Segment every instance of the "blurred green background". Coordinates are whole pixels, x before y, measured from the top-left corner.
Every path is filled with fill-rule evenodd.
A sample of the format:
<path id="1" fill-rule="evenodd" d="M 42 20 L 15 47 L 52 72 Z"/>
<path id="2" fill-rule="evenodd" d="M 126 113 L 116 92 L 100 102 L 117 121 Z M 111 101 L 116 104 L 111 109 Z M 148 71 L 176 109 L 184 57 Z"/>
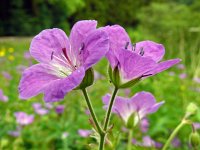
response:
<path id="1" fill-rule="evenodd" d="M 94 139 L 81 137 L 77 134 L 78 129 L 91 129 L 85 110 L 86 106 L 82 96 L 78 91 L 74 91 L 67 95 L 63 101 L 54 103 L 54 107 L 60 104 L 66 105 L 63 115 L 57 115 L 54 110 L 49 110 L 48 114 L 41 116 L 36 113 L 34 123 L 23 128 L 21 135 L 17 137 L 13 137 L 8 134 L 11 131 L 16 130 L 17 124 L 14 116 L 14 112 L 23 111 L 29 114 L 34 114 L 33 103 L 38 102 L 45 106 L 41 95 L 26 101 L 21 101 L 18 97 L 18 91 L 17 89 L 21 74 L 20 68 L 27 67 L 36 62 L 31 58 L 23 57 L 29 48 L 31 38 L 44 29 L 56 27 L 63 29 L 69 35 L 71 28 L 76 21 L 86 19 L 94 19 L 98 21 L 98 26 L 118 24 L 124 27 L 130 36 L 133 43 L 143 40 L 152 40 L 156 42 L 161 43 L 166 47 L 166 53 L 164 59 L 175 58 L 181 58 L 184 67 L 175 67 L 156 76 L 143 81 L 132 88 L 128 95 L 126 91 L 120 90 L 119 95 L 131 96 L 135 93 L 142 90 L 152 92 L 158 101 L 165 100 L 166 102 L 159 110 L 156 114 L 149 115 L 150 129 L 146 134 L 151 136 L 155 140 L 159 142 L 164 143 L 172 131 L 180 121 L 185 112 L 185 109 L 190 102 L 200 104 L 200 0 L 0 0 L 0 66 L 1 70 L 0 79 L 0 88 L 8 98 L 8 102 L 4 102 L 0 101 L 0 149 L 14 149 L 18 150 L 25 149 L 60 149 L 66 149 L 81 150 L 90 149 L 88 143 L 94 143 Z M 94 67 L 99 78 L 93 86 L 88 89 L 89 93 L 98 116 L 102 121 L 105 112 L 102 108 L 102 104 L 101 97 L 108 92 L 111 92 L 110 85 L 106 74 L 107 66 L 107 61 L 104 59 Z M 122 123 L 119 118 L 113 115 L 112 120 L 114 124 L 113 133 L 110 138 L 114 141 L 114 149 L 125 150 L 127 133 L 121 131 Z M 178 149 L 183 150 L 192 149 L 189 146 L 188 138 L 192 128 L 188 126 L 183 128 L 177 136 L 181 143 L 179 147 L 171 146 L 170 149 Z M 139 141 L 145 135 L 138 132 L 135 136 Z M 194 122 L 200 122 L 200 112 L 193 119 Z M 5 76 L 5 72 L 11 75 L 9 79 Z M 65 132 L 69 133 L 67 137 L 62 137 Z M 121 142 L 117 142 L 119 138 Z"/>

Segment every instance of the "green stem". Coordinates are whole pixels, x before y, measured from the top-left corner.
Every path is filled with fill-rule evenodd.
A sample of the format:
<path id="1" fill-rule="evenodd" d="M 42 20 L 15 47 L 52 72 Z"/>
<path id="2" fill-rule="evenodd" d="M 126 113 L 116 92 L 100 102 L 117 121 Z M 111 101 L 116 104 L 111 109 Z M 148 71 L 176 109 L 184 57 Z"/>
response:
<path id="1" fill-rule="evenodd" d="M 104 149 L 105 135 L 107 134 L 103 133 L 105 134 L 100 135 L 100 139 L 99 150 L 103 150 Z"/>
<path id="2" fill-rule="evenodd" d="M 185 119 L 184 118 L 181 122 L 175 129 L 172 133 L 163 147 L 162 150 L 167 150 L 167 148 L 170 144 L 174 138 L 177 134 L 180 129 L 187 123 Z"/>
<path id="3" fill-rule="evenodd" d="M 82 90 L 83 94 L 85 98 L 87 105 L 91 115 L 96 127 L 98 132 L 100 135 L 100 136 L 104 133 L 102 129 L 99 124 L 99 123 L 95 114 L 90 100 L 87 94 L 87 92 L 85 88 L 83 89 Z"/>
<path id="4" fill-rule="evenodd" d="M 128 140 L 127 150 L 131 150 L 132 146 L 132 139 L 133 133 L 133 129 L 129 129 L 129 133 Z"/>
<path id="5" fill-rule="evenodd" d="M 112 107 L 114 103 L 115 97 L 117 93 L 118 89 L 116 86 L 115 88 L 112 95 L 109 105 L 106 115 L 106 116 L 103 129 L 104 129 L 105 133 L 109 124 L 111 113 Z"/>

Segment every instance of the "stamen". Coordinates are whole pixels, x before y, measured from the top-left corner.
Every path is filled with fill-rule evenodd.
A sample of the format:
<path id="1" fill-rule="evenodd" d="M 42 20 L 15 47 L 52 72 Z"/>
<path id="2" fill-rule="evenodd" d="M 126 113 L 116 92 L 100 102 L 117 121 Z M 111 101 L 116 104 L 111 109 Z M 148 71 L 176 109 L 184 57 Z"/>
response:
<path id="1" fill-rule="evenodd" d="M 66 48 L 62 48 L 63 53 L 65 57 L 70 65 L 74 70 L 76 69 L 69 58 L 67 54 Z"/>
<path id="2" fill-rule="evenodd" d="M 81 43 L 81 46 L 79 50 L 79 54 L 81 54 L 82 50 L 85 48 L 85 44 L 83 43 Z"/>
<path id="3" fill-rule="evenodd" d="M 133 43 L 132 46 L 132 50 L 135 51 L 136 49 L 136 43 Z"/>
<path id="4" fill-rule="evenodd" d="M 67 76 L 68 76 L 64 71 L 60 70 L 59 69 L 60 72 Z"/>
<path id="5" fill-rule="evenodd" d="M 51 56 L 51 60 L 53 60 L 53 56 L 54 52 L 52 50 Z"/>
<path id="6" fill-rule="evenodd" d="M 142 57 L 144 54 L 144 49 L 143 46 L 140 50 L 140 53 L 139 53 Z"/>
<path id="7" fill-rule="evenodd" d="M 69 58 L 67 54 L 66 48 L 62 48 L 63 53 L 65 57 L 68 61 L 69 62 L 70 62 Z"/>
<path id="8" fill-rule="evenodd" d="M 145 77 L 153 75 L 154 74 L 145 74 L 147 75 L 143 75 L 140 77 Z"/>
<path id="9" fill-rule="evenodd" d="M 127 49 L 129 44 L 129 42 L 126 42 L 125 49 Z"/>

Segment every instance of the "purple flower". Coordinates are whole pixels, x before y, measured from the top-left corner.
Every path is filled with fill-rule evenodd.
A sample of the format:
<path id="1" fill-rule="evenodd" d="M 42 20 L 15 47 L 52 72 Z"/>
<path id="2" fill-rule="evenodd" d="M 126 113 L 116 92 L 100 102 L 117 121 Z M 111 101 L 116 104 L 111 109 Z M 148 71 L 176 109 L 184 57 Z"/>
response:
<path id="1" fill-rule="evenodd" d="M 4 95 L 3 91 L 2 90 L 1 88 L 0 91 L 0 101 L 7 102 L 8 101 L 8 97 Z"/>
<path id="2" fill-rule="evenodd" d="M 21 125 L 26 125 L 31 124 L 34 120 L 34 116 L 33 115 L 29 115 L 23 112 L 16 112 L 15 115 L 17 123 Z"/>
<path id="3" fill-rule="evenodd" d="M 21 127 L 19 125 L 16 130 L 7 131 L 9 132 L 7 133 L 11 136 L 16 137 L 20 136 L 21 132 Z"/>
<path id="4" fill-rule="evenodd" d="M 44 93 L 44 100 L 47 102 L 52 102 L 57 101 L 63 99 L 66 94 L 70 91 L 74 89 L 80 84 L 83 79 L 85 75 L 85 71 L 90 68 L 102 58 L 107 52 L 109 47 L 109 43 L 107 33 L 101 29 L 96 29 L 97 23 L 98 22 L 91 20 L 87 21 L 80 21 L 75 24 L 72 29 L 69 38 L 67 36 L 63 30 L 55 28 L 53 29 L 48 29 L 43 31 L 33 38 L 30 48 L 30 54 L 40 63 L 32 66 L 24 71 L 22 78 L 19 85 L 20 98 L 27 99 L 37 95 L 40 93 Z"/>
<path id="5" fill-rule="evenodd" d="M 62 114 L 64 112 L 65 106 L 63 105 L 59 105 L 55 107 L 55 110 L 57 114 Z"/>
<path id="6" fill-rule="evenodd" d="M 185 73 L 183 73 L 179 75 L 180 80 L 181 79 L 185 79 L 187 76 L 187 74 Z"/>
<path id="7" fill-rule="evenodd" d="M 80 129 L 79 128 L 78 133 L 81 137 L 87 137 L 91 135 L 92 131 L 93 130 L 88 130 Z"/>
<path id="8" fill-rule="evenodd" d="M 162 147 L 162 143 L 157 142 L 152 139 L 152 138 L 148 136 L 144 136 L 143 139 L 143 143 L 141 145 L 145 147 L 152 147 L 161 148 Z"/>
<path id="9" fill-rule="evenodd" d="M 193 80 L 194 81 L 197 83 L 200 83 L 200 78 L 196 77 L 194 77 Z"/>
<path id="10" fill-rule="evenodd" d="M 181 70 L 185 69 L 185 65 L 183 64 L 179 64 L 178 63 L 177 68 Z"/>
<path id="11" fill-rule="evenodd" d="M 45 115 L 49 113 L 49 110 L 42 108 L 37 108 L 39 109 L 35 109 L 35 113 L 39 115 Z"/>
<path id="12" fill-rule="evenodd" d="M 152 76 L 165 70 L 180 62 L 180 59 L 176 59 L 168 60 L 163 62 L 159 62 L 161 61 L 165 53 L 165 49 L 164 49 L 163 45 L 150 41 L 145 41 L 139 42 L 135 44 L 131 44 L 130 38 L 126 32 L 122 27 L 118 25 L 113 25 L 115 26 L 108 26 L 103 29 L 108 33 L 110 41 L 110 48 L 106 56 L 109 61 L 112 68 L 113 69 L 117 68 L 118 66 L 121 82 L 124 83 L 136 79 L 140 79 L 146 77 Z"/>
<path id="13" fill-rule="evenodd" d="M 2 71 L 2 75 L 5 76 L 3 77 L 9 80 L 13 79 L 12 78 L 12 76 L 10 75 L 11 74 L 5 71 Z"/>
<path id="14" fill-rule="evenodd" d="M 50 103 L 45 103 L 45 107 L 48 109 L 52 109 L 53 107 L 54 106 Z"/>
<path id="15" fill-rule="evenodd" d="M 146 133 L 148 130 L 149 126 L 149 122 L 147 118 L 143 118 L 140 123 L 140 128 L 143 133 Z"/>
<path id="16" fill-rule="evenodd" d="M 134 122 L 136 122 L 133 124 L 137 124 L 139 120 L 141 120 L 148 114 L 150 114 L 156 112 L 160 106 L 164 103 L 164 101 L 157 103 L 154 97 L 151 93 L 147 92 L 138 92 L 140 93 L 136 93 L 132 98 L 128 99 L 129 98 L 119 97 L 119 96 L 115 98 L 115 102 L 112 109 L 112 112 L 120 116 L 125 123 L 127 124 L 129 117 L 133 114 L 135 114 Z M 111 96 L 108 94 L 103 97 L 103 103 L 106 105 L 103 107 L 107 109 L 109 102 Z"/>
<path id="17" fill-rule="evenodd" d="M 172 141 L 171 144 L 172 144 L 174 148 L 175 146 L 176 148 L 180 146 L 181 144 L 181 140 L 180 142 L 179 138 L 175 137 Z"/>
<path id="18" fill-rule="evenodd" d="M 29 51 L 26 51 L 24 54 L 24 58 L 28 60 L 32 59 L 32 57 Z"/>
<path id="19" fill-rule="evenodd" d="M 196 122 L 192 124 L 195 130 L 196 130 L 200 129 L 200 123 L 198 122 Z"/>
<path id="20" fill-rule="evenodd" d="M 22 65 L 18 65 L 16 68 L 17 72 L 21 74 L 27 67 L 27 66 Z"/>
<path id="21" fill-rule="evenodd" d="M 38 109 L 42 107 L 43 106 L 39 103 L 33 103 L 32 106 L 34 109 Z"/>
<path id="22" fill-rule="evenodd" d="M 36 114 L 41 115 L 45 115 L 49 113 L 49 110 L 48 110 L 44 108 L 41 107 L 43 106 L 39 103 L 33 103 L 33 105 L 32 105 Z"/>
<path id="23" fill-rule="evenodd" d="M 85 113 L 86 115 L 90 115 L 90 112 L 88 108 L 86 110 L 85 108 Z"/>

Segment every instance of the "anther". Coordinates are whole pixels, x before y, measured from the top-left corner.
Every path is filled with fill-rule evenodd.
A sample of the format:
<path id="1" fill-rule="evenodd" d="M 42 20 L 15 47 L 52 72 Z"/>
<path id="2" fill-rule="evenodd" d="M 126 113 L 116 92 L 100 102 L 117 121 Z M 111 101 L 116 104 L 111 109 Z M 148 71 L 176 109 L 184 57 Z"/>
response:
<path id="1" fill-rule="evenodd" d="M 132 50 L 135 51 L 136 49 L 136 43 L 133 43 L 132 46 Z"/>
<path id="2" fill-rule="evenodd" d="M 139 53 L 142 57 L 144 54 L 144 49 L 143 46 L 140 50 L 140 53 Z"/>
<path id="3" fill-rule="evenodd" d="M 126 42 L 125 49 L 127 49 L 129 44 L 129 42 Z"/>
<path id="4" fill-rule="evenodd" d="M 51 56 L 51 60 L 53 60 L 53 58 L 54 52 L 52 50 Z"/>
<path id="5" fill-rule="evenodd" d="M 81 46 L 79 50 L 79 54 L 81 54 L 81 51 L 85 48 L 85 44 L 83 43 L 81 43 Z"/>

